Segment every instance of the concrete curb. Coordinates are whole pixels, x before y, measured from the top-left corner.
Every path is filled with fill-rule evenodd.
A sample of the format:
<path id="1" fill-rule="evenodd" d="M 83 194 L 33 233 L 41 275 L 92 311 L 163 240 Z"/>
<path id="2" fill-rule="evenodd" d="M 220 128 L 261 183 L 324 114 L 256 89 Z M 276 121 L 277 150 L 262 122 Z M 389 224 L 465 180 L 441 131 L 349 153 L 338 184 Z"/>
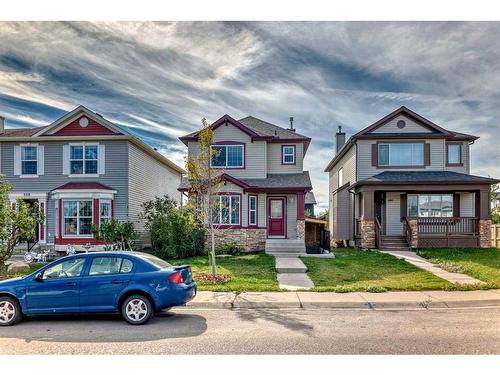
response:
<path id="1" fill-rule="evenodd" d="M 378 310 L 389 309 L 418 309 L 422 310 L 433 309 L 479 307 L 500 307 L 500 290 L 485 290 L 483 291 L 455 291 L 451 292 L 440 291 L 402 292 L 370 293 L 365 292 L 349 293 L 319 292 L 248 292 L 237 294 L 233 292 L 199 292 L 195 299 L 189 302 L 185 307 L 193 308 L 227 309 L 292 308 L 315 309 L 321 308 Z"/>

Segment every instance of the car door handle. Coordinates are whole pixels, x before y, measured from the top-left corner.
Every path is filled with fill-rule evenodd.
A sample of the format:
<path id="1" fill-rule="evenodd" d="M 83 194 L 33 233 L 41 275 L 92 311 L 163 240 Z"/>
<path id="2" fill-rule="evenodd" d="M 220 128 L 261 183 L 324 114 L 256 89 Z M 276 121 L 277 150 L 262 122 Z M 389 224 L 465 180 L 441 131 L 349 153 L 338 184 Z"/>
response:
<path id="1" fill-rule="evenodd" d="M 111 283 L 114 284 L 123 284 L 124 282 L 125 281 L 117 280 L 112 280 Z"/>
<path id="2" fill-rule="evenodd" d="M 78 284 L 75 282 L 66 282 L 65 285 L 68 286 L 75 286 Z"/>

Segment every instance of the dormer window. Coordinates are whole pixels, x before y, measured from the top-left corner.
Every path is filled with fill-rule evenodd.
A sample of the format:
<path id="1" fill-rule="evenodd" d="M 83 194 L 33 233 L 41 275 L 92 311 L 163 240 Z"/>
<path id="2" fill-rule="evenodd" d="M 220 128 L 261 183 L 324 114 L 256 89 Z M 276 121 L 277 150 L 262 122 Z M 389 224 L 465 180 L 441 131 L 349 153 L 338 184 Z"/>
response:
<path id="1" fill-rule="evenodd" d="M 211 167 L 216 168 L 226 168 L 231 169 L 240 168 L 244 168 L 244 144 L 229 144 L 225 145 L 211 145 L 212 152 L 211 159 Z"/>
<path id="2" fill-rule="evenodd" d="M 34 175 L 38 175 L 38 156 L 37 158 L 38 151 L 38 147 L 35 145 L 30 145 L 28 146 L 21 146 L 21 173 L 23 176 Z"/>
<path id="3" fill-rule="evenodd" d="M 295 152 L 296 148 L 295 145 L 285 145 L 283 146 L 282 147 L 282 164 L 295 164 Z"/>
<path id="4" fill-rule="evenodd" d="M 70 172 L 72 175 L 85 174 L 98 174 L 98 145 L 70 145 Z"/>

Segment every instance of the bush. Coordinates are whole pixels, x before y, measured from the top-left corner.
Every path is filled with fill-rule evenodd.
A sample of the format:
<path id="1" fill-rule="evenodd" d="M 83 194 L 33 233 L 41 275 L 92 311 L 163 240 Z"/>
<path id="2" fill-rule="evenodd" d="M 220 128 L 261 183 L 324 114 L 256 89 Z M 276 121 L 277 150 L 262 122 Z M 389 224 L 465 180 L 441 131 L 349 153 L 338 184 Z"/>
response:
<path id="1" fill-rule="evenodd" d="M 242 252 L 242 248 L 235 242 L 230 242 L 217 246 L 216 249 L 216 254 L 219 255 L 238 255 Z"/>
<path id="2" fill-rule="evenodd" d="M 139 237 L 138 233 L 135 230 L 133 223 L 126 221 L 122 222 L 112 218 L 101 223 L 99 227 L 95 226 L 92 226 L 92 231 L 97 239 L 103 241 L 107 250 L 134 250 L 136 247 L 136 243 Z"/>
<path id="3" fill-rule="evenodd" d="M 176 203 L 167 196 L 156 198 L 143 204 L 143 213 L 140 217 L 144 220 L 146 229 L 149 231 L 153 254 L 163 259 L 182 258 L 204 254 L 205 250 L 205 232 L 194 219 L 192 212 L 185 208 L 177 207 Z"/>

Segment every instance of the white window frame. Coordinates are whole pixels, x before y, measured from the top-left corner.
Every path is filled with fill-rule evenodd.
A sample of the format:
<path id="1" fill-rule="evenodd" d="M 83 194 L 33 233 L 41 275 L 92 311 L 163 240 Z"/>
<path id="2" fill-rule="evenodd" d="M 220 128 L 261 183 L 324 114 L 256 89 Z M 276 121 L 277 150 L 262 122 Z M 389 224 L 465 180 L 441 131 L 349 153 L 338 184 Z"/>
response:
<path id="1" fill-rule="evenodd" d="M 241 202 L 241 195 L 234 195 L 222 194 L 217 196 L 213 198 L 219 200 L 218 207 L 218 215 L 219 217 L 218 222 L 214 222 L 215 225 L 220 226 L 241 226 L 241 209 L 242 211 Z M 229 198 L 229 223 L 222 223 L 222 197 Z M 231 212 L 233 204 L 233 200 L 237 199 L 239 204 L 238 205 L 238 216 L 237 214 L 238 223 L 232 222 L 232 216 Z"/>
<path id="2" fill-rule="evenodd" d="M 394 143 L 386 142 L 377 144 L 377 165 L 380 167 L 399 167 L 403 168 L 408 167 L 425 167 L 425 144 L 421 142 L 407 143 Z M 395 145 L 403 145 L 411 148 L 411 163 L 408 165 L 391 164 L 391 148 Z M 414 153 L 413 146 L 418 145 L 422 147 L 422 163 L 415 164 L 414 159 Z M 388 163 L 383 165 L 380 161 L 380 154 L 381 156 L 380 150 L 381 146 L 388 146 L 389 150 L 388 159 Z"/>
<path id="3" fill-rule="evenodd" d="M 20 178 L 38 178 L 39 176 L 39 149 L 38 144 L 21 144 L 19 145 L 20 149 L 20 157 L 19 155 L 20 161 L 19 159 L 20 165 Z M 35 174 L 23 174 L 23 162 L 26 161 L 34 161 L 32 160 L 24 160 L 23 157 L 23 148 L 25 148 L 26 147 L 32 147 L 36 148 L 36 165 L 37 165 Z"/>
<path id="4" fill-rule="evenodd" d="M 211 151 L 210 160 L 210 164 L 211 168 L 218 169 L 216 168 L 235 169 L 241 169 L 245 168 L 245 151 L 244 144 L 215 144 L 210 146 L 212 151 L 214 147 L 220 148 L 223 147 L 226 149 L 225 158 L 225 165 L 223 166 L 214 166 L 212 163 L 212 157 L 213 153 Z M 228 166 L 228 163 L 229 153 L 227 149 L 229 147 L 239 147 L 241 148 L 242 156 L 242 164 L 237 166 Z"/>
<path id="5" fill-rule="evenodd" d="M 251 226 L 257 226 L 257 220 L 258 222 L 257 213 L 257 208 L 258 200 L 257 195 L 249 195 L 248 206 L 249 215 L 248 216 L 248 225 Z M 254 200 L 255 202 L 255 207 L 253 210 L 251 207 L 251 201 Z M 252 212 L 253 214 L 254 212 L 255 222 L 252 222 L 251 220 L 252 216 Z"/>
<path id="6" fill-rule="evenodd" d="M 93 233 L 87 234 L 80 234 L 80 202 L 85 201 L 91 203 L 91 207 L 92 211 L 91 215 L 92 225 L 94 225 L 94 208 L 93 199 L 76 198 L 72 199 L 62 199 L 62 205 L 60 215 L 62 215 L 62 238 L 93 238 Z M 77 234 L 66 234 L 65 218 L 76 218 L 77 226 Z M 77 217 L 71 216 L 66 217 L 65 215 L 64 204 L 66 202 L 77 202 Z"/>
<path id="7" fill-rule="evenodd" d="M 284 145 L 282 148 L 282 164 L 286 165 L 291 164 L 295 164 L 295 160 L 296 156 L 295 154 L 296 152 L 296 147 L 292 145 Z M 285 156 L 290 156 L 290 154 L 287 154 L 285 150 L 287 149 L 291 149 L 292 151 L 291 155 L 293 159 L 292 161 L 287 161 L 285 160 Z"/>
<path id="8" fill-rule="evenodd" d="M 69 177 L 99 177 L 100 164 L 100 150 L 99 143 L 70 143 L 69 146 Z M 85 152 L 87 146 L 97 146 L 97 159 L 86 159 Z M 83 173 L 72 173 L 71 169 L 72 161 L 82 161 L 83 165 Z M 86 173 L 86 160 L 93 161 L 97 161 L 97 173 Z M 72 155 L 71 150 L 72 147 L 83 147 L 83 152 L 82 159 L 72 159 L 71 156 Z"/>
<path id="9" fill-rule="evenodd" d="M 454 203 L 453 194 L 437 194 L 431 193 L 429 194 L 408 194 L 407 203 L 407 212 L 409 213 L 410 196 L 411 197 L 416 197 L 417 207 L 417 217 L 432 218 L 446 218 L 453 217 L 454 208 Z M 440 198 L 441 216 L 431 216 L 430 214 L 431 206 L 427 207 L 427 211 L 428 215 L 426 216 L 420 216 L 420 207 L 419 209 L 420 202 L 420 198 L 423 197 L 427 197 L 428 201 L 431 202 L 431 197 L 433 197 L 434 196 L 439 196 Z M 442 210 L 442 206 L 443 198 L 444 196 L 451 197 L 451 205 L 452 209 L 451 212 L 451 216 L 442 216 L 443 211 Z"/>
<path id="10" fill-rule="evenodd" d="M 337 180 L 338 186 L 336 187 L 341 188 L 339 187 L 343 186 L 343 168 L 340 168 L 337 173 Z"/>
<path id="11" fill-rule="evenodd" d="M 110 220 L 112 217 L 112 201 L 110 200 L 99 200 L 99 227 L 104 219 Z M 103 216 L 102 213 L 102 204 L 106 204 L 109 205 L 109 215 L 107 216 Z"/>

